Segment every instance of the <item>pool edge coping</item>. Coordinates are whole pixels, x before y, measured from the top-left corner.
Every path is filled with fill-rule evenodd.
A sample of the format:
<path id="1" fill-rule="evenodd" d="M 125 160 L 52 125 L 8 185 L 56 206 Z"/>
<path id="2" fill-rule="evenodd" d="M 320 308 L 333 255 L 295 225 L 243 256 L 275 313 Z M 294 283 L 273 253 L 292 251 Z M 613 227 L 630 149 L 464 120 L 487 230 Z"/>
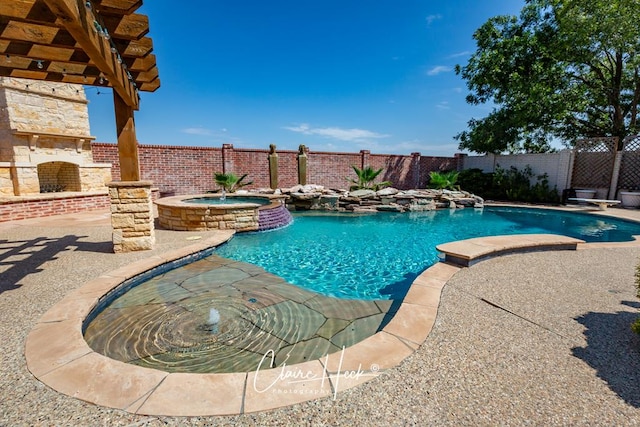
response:
<path id="1" fill-rule="evenodd" d="M 56 391 L 84 401 L 141 415 L 172 416 L 210 416 L 233 415 L 270 410 L 330 396 L 364 383 L 397 366 L 423 344 L 435 324 L 442 290 L 448 281 L 463 267 L 440 262 L 428 268 L 415 279 L 398 310 L 388 324 L 379 332 L 354 345 L 320 359 L 266 371 L 222 374 L 203 374 L 171 373 L 132 365 L 109 358 L 93 351 L 85 341 L 82 332 L 82 323 L 99 299 L 127 279 L 161 265 L 218 246 L 231 238 L 233 232 L 220 233 L 216 236 L 189 246 L 146 258 L 108 272 L 68 293 L 39 319 L 26 338 L 24 351 L 28 370 L 40 381 Z M 296 376 L 303 379 L 287 386 L 289 393 L 268 393 L 269 388 L 255 386 L 261 380 L 271 385 Z M 613 243 L 579 243 L 575 249 L 611 247 L 639 247 L 640 241 Z M 536 246 L 530 235 L 504 236 L 513 240 L 526 236 L 530 244 Z M 497 250 L 493 256 L 505 255 Z M 321 379 L 320 388 L 314 388 Z M 522 243 L 517 248 L 526 248 Z"/>

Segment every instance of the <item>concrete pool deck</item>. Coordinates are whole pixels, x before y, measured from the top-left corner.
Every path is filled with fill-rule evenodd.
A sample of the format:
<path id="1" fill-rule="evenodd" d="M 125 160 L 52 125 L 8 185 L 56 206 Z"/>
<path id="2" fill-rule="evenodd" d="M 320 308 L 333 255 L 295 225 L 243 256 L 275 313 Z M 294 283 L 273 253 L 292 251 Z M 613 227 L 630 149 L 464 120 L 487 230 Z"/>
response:
<path id="1" fill-rule="evenodd" d="M 589 348 L 589 331 L 598 327 L 588 317 L 595 310 L 627 321 L 637 309 L 632 274 L 640 252 L 636 243 L 583 245 L 578 251 L 511 255 L 484 262 L 455 274 L 445 286 L 433 332 L 425 334 L 425 343 L 406 347 L 411 338 L 402 343 L 406 348 L 413 347 L 402 364 L 381 371 L 369 383 L 349 390 L 343 382 L 335 401 L 332 396 L 281 409 L 233 417 L 176 419 L 138 416 L 87 404 L 54 392 L 35 380 L 24 367 L 23 345 L 26 335 L 52 305 L 81 284 L 133 261 L 163 255 L 176 247 L 193 244 L 192 237 L 212 238 L 215 232 L 181 233 L 158 230 L 158 246 L 151 252 L 116 255 L 109 253 L 110 235 L 107 212 L 0 224 L 3 276 L 0 303 L 3 338 L 3 370 L 7 372 L 0 381 L 4 399 L 0 423 L 14 425 L 60 424 L 93 425 L 102 423 L 143 425 L 192 423 L 267 424 L 278 422 L 351 423 L 386 414 L 391 424 L 421 423 L 444 424 L 523 423 L 528 420 L 545 424 L 570 420 L 606 424 L 639 422 L 638 382 L 638 340 L 633 334 L 618 337 L 624 349 L 635 351 L 636 363 L 628 356 L 618 376 L 601 361 L 613 356 L 610 348 Z M 360 364 L 381 362 L 393 356 L 376 343 L 352 361 Z M 581 348 L 583 335 L 587 345 L 584 351 L 561 349 L 548 336 L 558 336 Z M 224 393 L 190 384 L 208 407 L 213 395 Z M 264 394 L 255 398 L 258 405 L 286 404 L 282 395 L 272 395 L 267 403 Z M 639 212 L 611 209 L 606 213 L 640 218 Z M 558 351 L 558 362 L 538 372 L 541 362 L 555 360 Z M 75 382 L 80 389 L 86 381 L 81 375 Z M 566 384 L 575 384 L 577 375 L 576 393 L 567 389 Z M 401 323 L 415 320 L 415 316 L 407 315 Z M 553 398 L 553 389 L 566 396 Z M 567 304 L 574 310 L 567 319 Z M 175 400 L 169 399 L 165 405 L 175 406 Z M 537 354 L 541 342 L 547 345 Z M 428 302 L 415 294 L 416 301 Z M 514 367 L 522 368 L 522 372 L 512 372 Z M 579 364 L 569 362 L 577 357 Z"/>

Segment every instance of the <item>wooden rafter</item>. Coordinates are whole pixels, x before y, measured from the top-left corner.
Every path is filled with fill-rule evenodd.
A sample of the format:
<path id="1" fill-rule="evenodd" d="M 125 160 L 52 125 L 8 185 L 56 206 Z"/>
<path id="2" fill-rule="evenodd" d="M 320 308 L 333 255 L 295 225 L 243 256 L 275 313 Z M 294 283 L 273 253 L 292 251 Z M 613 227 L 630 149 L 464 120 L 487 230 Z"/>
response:
<path id="1" fill-rule="evenodd" d="M 81 0 L 11 0 L 0 2 L 0 76 L 18 77 L 101 86 L 112 86 L 129 106 L 137 110 L 138 104 L 137 90 L 153 91 L 161 86 L 151 39 L 146 36 L 150 30 L 148 16 L 133 13 L 142 5 L 142 0 L 95 0 L 88 2 Z M 108 39 L 100 36 L 99 30 L 105 30 L 110 35 Z"/>

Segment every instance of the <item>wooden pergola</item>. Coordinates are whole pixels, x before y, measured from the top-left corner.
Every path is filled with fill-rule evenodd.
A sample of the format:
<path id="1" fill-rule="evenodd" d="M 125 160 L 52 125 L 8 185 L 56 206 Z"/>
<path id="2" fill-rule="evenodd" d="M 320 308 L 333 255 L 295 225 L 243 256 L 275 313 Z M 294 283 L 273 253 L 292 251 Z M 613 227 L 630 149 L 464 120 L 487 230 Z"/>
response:
<path id="1" fill-rule="evenodd" d="M 0 5 L 0 76 L 78 84 L 113 88 L 121 177 L 122 181 L 140 181 L 137 140 L 135 132 L 134 111 L 139 109 L 139 91 L 153 92 L 161 85 L 151 38 L 147 37 L 149 30 L 148 16 L 134 13 L 142 4 L 141 0 L 1 0 Z"/>

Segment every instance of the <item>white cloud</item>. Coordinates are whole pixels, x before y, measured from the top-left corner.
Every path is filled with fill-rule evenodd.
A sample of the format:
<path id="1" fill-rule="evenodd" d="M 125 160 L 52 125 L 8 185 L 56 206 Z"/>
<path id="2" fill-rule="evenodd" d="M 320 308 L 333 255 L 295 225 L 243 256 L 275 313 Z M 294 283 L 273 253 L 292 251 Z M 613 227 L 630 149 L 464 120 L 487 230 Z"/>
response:
<path id="1" fill-rule="evenodd" d="M 449 59 L 455 58 L 467 56 L 471 55 L 473 53 L 470 51 L 462 51 L 448 56 Z"/>
<path id="2" fill-rule="evenodd" d="M 434 21 L 442 19 L 442 15 L 438 14 L 431 14 L 433 15 L 428 15 L 425 19 L 427 23 L 428 26 L 430 26 Z"/>
<path id="3" fill-rule="evenodd" d="M 456 93 L 461 93 L 463 92 L 463 88 L 459 87 L 455 87 L 454 89 L 453 87 L 453 91 Z"/>
<path id="4" fill-rule="evenodd" d="M 443 73 L 452 71 L 452 67 L 439 65 L 434 67 L 429 70 L 428 70 L 426 74 L 430 76 L 434 76 Z"/>
<path id="5" fill-rule="evenodd" d="M 209 129 L 201 127 L 190 127 L 192 128 L 188 128 L 182 129 L 182 132 L 188 134 L 195 135 L 208 136 L 212 135 L 212 131 Z"/>
<path id="6" fill-rule="evenodd" d="M 354 142 L 371 139 L 385 138 L 390 135 L 381 134 L 367 130 L 354 128 L 350 129 L 346 129 L 334 127 L 318 128 L 313 128 L 306 124 L 301 124 L 297 126 L 284 127 L 284 129 L 304 134 L 305 135 L 316 135 L 339 140 Z"/>
<path id="7" fill-rule="evenodd" d="M 436 109 L 437 108 L 441 110 L 448 110 L 450 109 L 449 102 L 447 101 L 443 101 L 436 105 Z"/>

